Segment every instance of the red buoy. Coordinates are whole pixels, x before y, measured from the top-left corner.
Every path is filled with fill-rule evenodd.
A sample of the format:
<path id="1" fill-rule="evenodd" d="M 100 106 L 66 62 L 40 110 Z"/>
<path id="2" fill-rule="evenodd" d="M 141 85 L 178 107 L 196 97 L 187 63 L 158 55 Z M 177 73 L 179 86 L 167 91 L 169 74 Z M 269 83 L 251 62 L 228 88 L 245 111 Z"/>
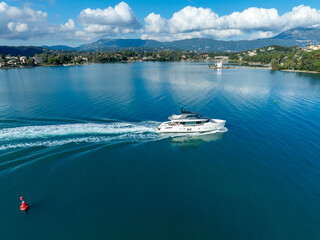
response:
<path id="1" fill-rule="evenodd" d="M 23 199 L 23 197 L 20 197 L 20 199 L 22 202 L 21 203 L 20 210 L 23 211 L 27 211 L 29 207 L 29 206 Z"/>

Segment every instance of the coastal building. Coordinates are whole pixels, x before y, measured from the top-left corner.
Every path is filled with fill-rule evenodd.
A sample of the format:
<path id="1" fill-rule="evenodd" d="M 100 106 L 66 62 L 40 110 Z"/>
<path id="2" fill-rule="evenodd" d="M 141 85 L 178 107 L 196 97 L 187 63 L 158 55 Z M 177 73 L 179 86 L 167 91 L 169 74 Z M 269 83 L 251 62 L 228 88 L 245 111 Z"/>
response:
<path id="1" fill-rule="evenodd" d="M 218 62 L 215 64 L 216 68 L 222 68 L 223 65 L 222 62 Z"/>
<path id="2" fill-rule="evenodd" d="M 6 56 L 8 57 L 5 57 L 7 61 L 14 60 L 18 60 L 18 57 L 10 56 Z"/>
<path id="3" fill-rule="evenodd" d="M 229 59 L 229 57 L 227 56 L 216 56 L 215 55 L 214 60 L 219 60 L 228 61 Z"/>
<path id="4" fill-rule="evenodd" d="M 20 62 L 22 63 L 26 63 L 28 59 L 26 56 L 22 56 L 21 58 L 20 56 Z"/>
<path id="5" fill-rule="evenodd" d="M 256 50 L 252 50 L 254 51 L 248 51 L 248 55 L 250 56 L 254 56 L 257 55 Z"/>
<path id="6" fill-rule="evenodd" d="M 7 64 L 10 65 L 17 65 L 17 59 L 12 59 L 8 61 Z"/>
<path id="7" fill-rule="evenodd" d="M 307 51 L 311 51 L 320 50 L 320 45 L 308 45 L 307 47 Z"/>
<path id="8" fill-rule="evenodd" d="M 34 64 L 38 64 L 42 63 L 43 60 L 42 57 L 33 57 L 34 63 Z"/>

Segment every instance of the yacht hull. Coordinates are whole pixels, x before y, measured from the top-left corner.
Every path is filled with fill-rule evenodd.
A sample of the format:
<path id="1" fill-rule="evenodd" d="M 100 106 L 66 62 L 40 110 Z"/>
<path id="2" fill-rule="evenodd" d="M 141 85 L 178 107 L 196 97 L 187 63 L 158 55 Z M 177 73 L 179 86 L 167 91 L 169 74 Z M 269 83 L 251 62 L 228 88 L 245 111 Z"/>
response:
<path id="1" fill-rule="evenodd" d="M 216 119 L 212 119 L 212 120 L 203 124 L 199 125 L 195 124 L 191 125 L 185 125 L 177 123 L 178 124 L 172 124 L 172 122 L 170 121 L 162 123 L 158 128 L 159 133 L 197 133 L 215 131 L 220 129 L 223 128 L 226 122 L 225 120 Z"/>

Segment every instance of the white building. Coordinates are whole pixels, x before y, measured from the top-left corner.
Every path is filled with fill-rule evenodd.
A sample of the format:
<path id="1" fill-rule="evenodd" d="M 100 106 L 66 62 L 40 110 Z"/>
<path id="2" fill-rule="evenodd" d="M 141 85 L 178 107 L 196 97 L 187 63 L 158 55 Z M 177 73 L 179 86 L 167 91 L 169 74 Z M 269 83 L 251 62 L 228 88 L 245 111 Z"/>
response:
<path id="1" fill-rule="evenodd" d="M 226 61 L 230 58 L 227 56 L 215 56 L 214 59 L 217 60 L 221 60 Z"/>
<path id="2" fill-rule="evenodd" d="M 308 47 L 307 45 L 307 50 L 313 51 L 318 50 L 320 50 L 320 45 L 309 45 Z"/>
<path id="3" fill-rule="evenodd" d="M 21 58 L 20 56 L 20 62 L 22 63 L 26 63 L 28 59 L 26 56 L 22 56 Z"/>
<path id="4" fill-rule="evenodd" d="M 8 60 L 18 60 L 18 57 L 13 57 L 9 56 L 11 57 L 6 57 L 5 56 L 6 60 L 10 61 Z"/>
<path id="5" fill-rule="evenodd" d="M 42 57 L 33 57 L 34 61 L 34 64 L 39 64 L 43 61 Z"/>
<path id="6" fill-rule="evenodd" d="M 250 56 L 254 56 L 257 55 L 256 51 L 254 50 L 252 51 L 248 51 L 248 55 Z"/>

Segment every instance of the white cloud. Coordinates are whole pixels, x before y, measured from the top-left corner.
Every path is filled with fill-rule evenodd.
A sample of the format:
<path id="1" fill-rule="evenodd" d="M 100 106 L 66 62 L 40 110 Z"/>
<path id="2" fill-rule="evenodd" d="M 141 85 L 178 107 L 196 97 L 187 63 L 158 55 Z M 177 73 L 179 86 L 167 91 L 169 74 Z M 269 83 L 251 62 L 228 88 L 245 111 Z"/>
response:
<path id="1" fill-rule="evenodd" d="M 73 20 L 71 19 L 69 19 L 67 23 L 66 21 L 66 23 L 61 25 L 60 28 L 60 30 L 64 31 L 68 31 L 76 29 L 75 28 L 75 24 Z"/>
<path id="2" fill-rule="evenodd" d="M 48 21 L 48 14 L 43 11 L 38 11 L 33 9 L 27 4 L 22 7 L 9 6 L 6 2 L 0 2 L 0 39 L 29 40 L 58 40 L 62 41 L 71 40 L 84 40 L 88 41 L 109 36 L 115 36 L 122 37 L 129 33 L 140 34 L 142 39 L 153 39 L 161 41 L 166 41 L 195 38 L 234 39 L 250 39 L 271 37 L 280 32 L 297 27 L 315 27 L 320 26 L 320 10 L 302 5 L 296 7 L 280 16 L 276 8 L 269 9 L 252 7 L 240 12 L 234 12 L 228 15 L 220 16 L 211 9 L 199 7 L 199 8 L 188 6 L 172 14 L 171 18 L 166 19 L 159 14 L 151 13 L 144 18 L 145 26 L 143 27 L 128 4 L 122 1 L 114 7 L 110 7 L 93 9 L 89 8 L 83 10 L 79 13 L 76 23 L 73 18 L 62 24 L 53 24 Z"/>
<path id="3" fill-rule="evenodd" d="M 273 8 L 274 9 L 268 9 L 258 8 L 252 7 L 254 8 L 249 8 L 245 10 L 242 12 L 233 12 L 233 13 L 229 15 L 223 16 L 218 20 L 218 24 L 220 28 L 228 28 L 247 29 L 251 29 L 249 30 L 255 29 L 272 28 L 278 20 L 279 16 L 277 10 Z"/>
<path id="4" fill-rule="evenodd" d="M 286 13 L 280 17 L 280 20 L 284 26 L 288 29 L 296 27 L 316 27 L 320 26 L 320 10 L 318 10 L 309 6 L 299 5 L 301 6 L 294 7 L 291 12 Z"/>
<path id="5" fill-rule="evenodd" d="M 7 39 L 23 40 L 32 39 L 48 39 L 53 37 L 58 39 L 66 36 L 59 34 L 58 26 L 49 23 L 47 20 L 48 15 L 44 12 L 34 10 L 26 5 L 22 8 L 13 7 L 4 2 L 0 2 L 0 38 Z"/>
<path id="6" fill-rule="evenodd" d="M 19 23 L 9 22 L 8 25 L 9 30 L 12 31 L 20 32 L 24 32 L 28 30 L 28 25 L 25 23 Z"/>
<path id="7" fill-rule="evenodd" d="M 77 20 L 79 24 L 77 27 L 73 19 L 69 19 L 65 24 L 52 24 L 48 22 L 48 13 L 41 11 L 37 11 L 26 5 L 21 8 L 11 6 L 4 2 L 0 2 L 0 38 L 5 39 L 27 40 L 30 39 L 34 40 L 41 39 L 45 40 L 49 39 L 60 40 L 93 40 L 104 36 L 134 33 L 142 33 L 142 26 L 128 4 L 124 2 L 121 2 L 113 8 L 114 7 L 108 7 L 104 9 L 92 9 L 88 8 L 80 12 Z"/>
<path id="8" fill-rule="evenodd" d="M 252 33 L 248 34 L 248 39 L 251 40 L 256 39 L 269 38 L 274 36 L 274 33 L 271 31 L 253 31 Z"/>
<path id="9" fill-rule="evenodd" d="M 25 23 L 17 23 L 16 26 L 16 31 L 19 32 L 26 32 L 28 29 L 28 25 Z"/>
<path id="10" fill-rule="evenodd" d="M 92 9 L 88 8 L 81 11 L 78 19 L 78 23 L 84 28 L 75 34 L 79 37 L 83 37 L 86 39 L 90 39 L 104 36 L 109 35 L 113 35 L 125 33 L 139 32 L 142 26 L 128 4 L 124 2 L 121 2 L 113 8 L 109 7 L 104 9 Z"/>
<path id="11" fill-rule="evenodd" d="M 199 8 L 187 6 L 178 12 L 174 13 L 172 17 L 168 22 L 168 31 L 174 33 L 179 31 L 182 32 L 205 29 L 210 29 L 214 27 L 215 25 L 216 20 L 219 18 L 218 14 L 214 13 L 211 9 L 207 8 Z"/>
<path id="12" fill-rule="evenodd" d="M 156 33 L 165 32 L 166 30 L 167 21 L 158 14 L 156 14 L 152 13 L 148 15 L 144 20 L 146 24 L 145 27 L 146 32 L 149 33 Z"/>
<path id="13" fill-rule="evenodd" d="M 0 2 L 0 12 L 2 12 L 6 11 L 8 5 L 4 2 Z"/>
<path id="14" fill-rule="evenodd" d="M 174 40 L 183 38 L 202 37 L 206 37 L 220 39 L 225 39 L 237 37 L 250 38 L 256 37 L 261 38 L 270 37 L 282 31 L 297 27 L 311 27 L 320 26 L 320 10 L 315 9 L 308 6 L 301 5 L 293 8 L 291 11 L 280 16 L 277 10 L 273 8 L 269 9 L 252 7 L 240 12 L 234 12 L 229 15 L 219 17 L 215 12 L 208 8 L 197 8 L 188 6 L 173 14 L 170 19 L 166 19 L 154 13 L 149 14 L 145 19 L 145 33 L 142 37 L 145 39 L 170 40 Z"/>

